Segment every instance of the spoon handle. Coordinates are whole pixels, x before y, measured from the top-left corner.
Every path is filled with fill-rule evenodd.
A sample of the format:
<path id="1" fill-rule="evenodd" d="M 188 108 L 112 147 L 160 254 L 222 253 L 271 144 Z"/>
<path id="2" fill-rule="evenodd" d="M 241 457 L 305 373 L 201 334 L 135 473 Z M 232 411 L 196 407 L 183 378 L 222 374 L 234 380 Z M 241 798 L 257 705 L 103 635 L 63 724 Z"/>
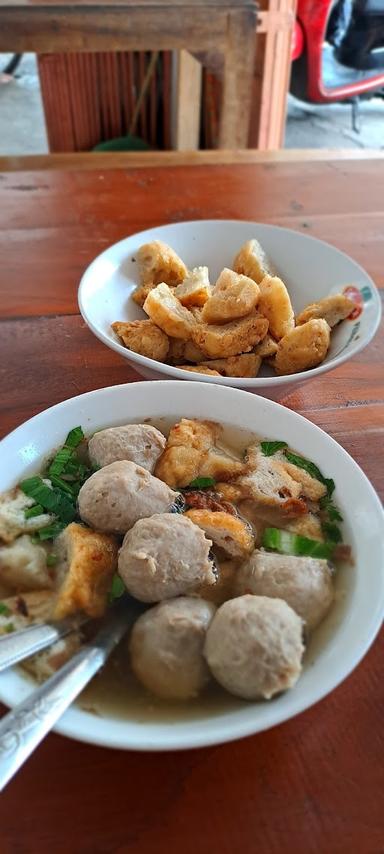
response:
<path id="1" fill-rule="evenodd" d="M 14 665 L 28 657 L 35 654 L 49 646 L 75 629 L 79 627 L 84 620 L 75 620 L 64 620 L 55 624 L 44 624 L 34 625 L 16 632 L 0 637 L 0 672 Z"/>
<path id="2" fill-rule="evenodd" d="M 111 615 L 93 641 L 85 646 L 46 682 L 32 693 L 19 705 L 0 721 L 0 792 L 2 790 L 85 686 L 106 661 L 109 655 L 127 630 L 131 621 L 126 610 L 120 610 Z"/>

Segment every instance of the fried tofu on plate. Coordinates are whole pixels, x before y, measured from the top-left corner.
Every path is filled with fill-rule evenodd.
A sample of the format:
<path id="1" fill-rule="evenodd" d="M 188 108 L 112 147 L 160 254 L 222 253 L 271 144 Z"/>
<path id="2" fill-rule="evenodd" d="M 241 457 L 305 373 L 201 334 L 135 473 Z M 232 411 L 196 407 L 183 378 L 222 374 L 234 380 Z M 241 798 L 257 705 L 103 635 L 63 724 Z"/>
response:
<path id="1" fill-rule="evenodd" d="M 112 328 L 122 344 L 133 351 L 156 361 L 173 365 L 197 375 L 247 378 L 256 377 L 264 366 L 267 372 L 275 371 L 278 376 L 309 370 L 321 364 L 327 356 L 331 341 L 331 330 L 349 317 L 354 308 L 352 300 L 342 293 L 333 294 L 316 302 L 312 302 L 297 315 L 282 273 L 277 276 L 274 266 L 259 241 L 255 238 L 246 242 L 239 250 L 232 262 L 232 268 L 224 266 L 216 281 L 211 283 L 207 266 L 201 265 L 188 270 L 187 266 L 171 247 L 158 240 L 142 245 L 137 254 L 139 282 L 131 298 L 142 307 L 147 319 L 130 322 L 121 319 L 114 322 Z M 196 261 L 203 262 L 196 249 Z"/>

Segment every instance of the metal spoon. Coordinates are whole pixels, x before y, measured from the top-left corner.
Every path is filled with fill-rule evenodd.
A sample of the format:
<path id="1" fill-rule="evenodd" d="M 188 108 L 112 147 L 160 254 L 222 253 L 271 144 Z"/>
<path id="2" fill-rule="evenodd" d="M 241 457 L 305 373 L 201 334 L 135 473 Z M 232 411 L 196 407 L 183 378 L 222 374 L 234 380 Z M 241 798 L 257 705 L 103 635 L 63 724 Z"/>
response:
<path id="1" fill-rule="evenodd" d="M 0 721 L 0 792 L 2 790 L 58 720 L 71 703 L 95 674 L 105 663 L 108 657 L 130 626 L 135 615 L 134 610 L 121 603 L 110 614 L 95 639 L 80 649 L 78 653 L 40 687 Z"/>
<path id="2" fill-rule="evenodd" d="M 80 627 L 89 618 L 83 617 L 77 617 L 54 623 L 33 625 L 5 636 L 0 637 L 0 672 L 35 654 L 53 644 L 61 638 Z"/>

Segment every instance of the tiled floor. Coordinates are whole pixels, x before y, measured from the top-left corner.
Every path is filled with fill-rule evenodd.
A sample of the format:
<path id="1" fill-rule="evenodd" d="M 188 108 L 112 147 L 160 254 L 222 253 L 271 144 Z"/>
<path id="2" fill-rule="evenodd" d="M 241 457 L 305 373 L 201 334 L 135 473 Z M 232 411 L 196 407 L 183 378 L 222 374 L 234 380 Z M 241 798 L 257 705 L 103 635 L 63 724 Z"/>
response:
<path id="1" fill-rule="evenodd" d="M 361 130 L 359 134 L 352 130 L 351 109 L 350 105 L 340 104 L 329 106 L 316 106 L 304 104 L 290 97 L 289 101 L 285 144 L 287 148 L 384 148 L 384 101 L 376 98 L 361 104 Z M 26 54 L 23 58 L 14 78 L 5 83 L 0 83 L 0 154 L 42 153 L 48 151 L 35 57 L 31 54 Z M 0 54 L 0 68 L 4 67 L 7 57 Z"/>

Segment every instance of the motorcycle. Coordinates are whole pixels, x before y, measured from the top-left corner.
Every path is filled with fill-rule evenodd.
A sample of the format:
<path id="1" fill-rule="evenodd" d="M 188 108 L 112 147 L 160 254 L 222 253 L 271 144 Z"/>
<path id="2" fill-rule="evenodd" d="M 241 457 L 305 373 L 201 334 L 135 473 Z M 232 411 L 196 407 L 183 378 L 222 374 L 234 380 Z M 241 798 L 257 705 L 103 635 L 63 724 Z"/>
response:
<path id="1" fill-rule="evenodd" d="M 358 131 L 358 107 L 361 98 L 384 97 L 384 0 L 317 0 L 298 0 L 292 47 L 292 67 L 290 91 L 294 96 L 303 101 L 322 104 L 346 101 L 352 103 L 352 118 L 354 130 Z"/>

